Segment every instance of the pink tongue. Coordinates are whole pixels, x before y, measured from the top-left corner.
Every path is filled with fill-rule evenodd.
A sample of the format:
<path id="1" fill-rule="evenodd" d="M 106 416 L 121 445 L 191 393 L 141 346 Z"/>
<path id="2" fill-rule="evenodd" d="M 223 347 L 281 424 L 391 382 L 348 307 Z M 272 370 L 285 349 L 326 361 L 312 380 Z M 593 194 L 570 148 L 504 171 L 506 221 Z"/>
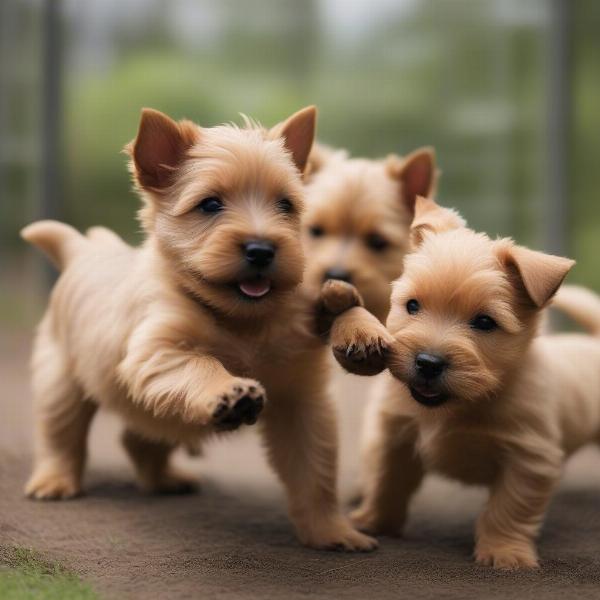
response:
<path id="1" fill-rule="evenodd" d="M 439 395 L 439 392 L 437 392 L 433 390 L 428 389 L 420 386 L 415 389 L 423 396 L 429 398 L 435 397 Z"/>
<path id="2" fill-rule="evenodd" d="M 247 280 L 239 283 L 239 288 L 245 295 L 256 298 L 261 297 L 268 293 L 271 288 L 271 283 L 269 279 L 265 278 L 259 278 L 261 279 Z"/>

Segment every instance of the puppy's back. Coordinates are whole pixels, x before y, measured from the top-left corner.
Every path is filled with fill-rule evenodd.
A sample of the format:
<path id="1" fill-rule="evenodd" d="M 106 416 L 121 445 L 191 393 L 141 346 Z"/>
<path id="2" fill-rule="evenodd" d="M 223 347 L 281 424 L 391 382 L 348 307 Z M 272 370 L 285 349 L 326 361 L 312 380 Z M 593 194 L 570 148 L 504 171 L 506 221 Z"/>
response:
<path id="1" fill-rule="evenodd" d="M 123 352 L 130 332 L 144 310 L 144 298 L 148 293 L 149 277 L 144 275 L 143 248 L 133 248 L 107 229 L 95 228 L 85 237 L 70 226 L 56 222 L 37 222 L 25 229 L 22 236 L 44 251 L 62 272 L 51 293 L 49 305 L 35 341 L 34 358 L 45 355 L 49 347 L 71 365 L 72 373 L 88 395 L 98 398 L 109 395 L 106 386 L 113 386 L 115 368 Z"/>

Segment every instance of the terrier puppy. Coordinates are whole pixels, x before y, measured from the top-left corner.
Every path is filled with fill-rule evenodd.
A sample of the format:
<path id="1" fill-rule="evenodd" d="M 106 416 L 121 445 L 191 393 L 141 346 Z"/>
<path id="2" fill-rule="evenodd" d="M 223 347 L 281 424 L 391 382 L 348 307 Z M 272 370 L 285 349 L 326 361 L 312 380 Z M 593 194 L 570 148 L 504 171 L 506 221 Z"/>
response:
<path id="1" fill-rule="evenodd" d="M 364 300 L 368 310 L 384 321 L 389 309 L 390 283 L 402 273 L 402 258 L 409 248 L 409 228 L 413 215 L 416 195 L 430 196 L 435 191 L 437 177 L 433 148 L 421 148 L 404 157 L 392 155 L 382 160 L 350 159 L 345 151 L 332 149 L 322 145 L 314 145 L 309 158 L 306 189 L 307 209 L 304 221 L 305 238 L 308 260 L 306 282 L 317 291 L 325 279 L 335 279 L 350 282 L 357 288 Z"/>
<path id="2" fill-rule="evenodd" d="M 386 332 L 376 319 L 366 316 L 359 306 L 341 315 L 332 328 L 332 343 L 346 368 L 355 371 L 370 364 L 375 373 L 385 362 L 389 369 L 384 393 L 369 407 L 364 448 L 364 500 L 351 517 L 359 528 L 376 533 L 400 534 L 404 525 L 408 506 L 425 473 L 432 470 L 465 483 L 488 486 L 490 497 L 477 522 L 475 556 L 477 562 L 506 570 L 539 565 L 534 542 L 553 492 L 559 480 L 564 459 L 585 444 L 600 442 L 600 298 L 590 293 L 557 301 L 596 334 L 539 335 L 538 320 L 574 263 L 568 259 L 530 250 L 505 239 L 494 240 L 468 229 L 457 214 L 421 197 L 417 202 L 411 232 L 414 250 L 406 258 L 402 277 L 394 283 Z"/>
<path id="3" fill-rule="evenodd" d="M 422 148 L 403 158 L 393 155 L 381 160 L 349 158 L 347 152 L 316 144 L 310 152 L 306 176 L 307 211 L 304 220 L 304 238 L 307 255 L 307 270 L 304 278 L 311 290 L 317 292 L 325 280 L 351 281 L 359 290 L 369 310 L 384 322 L 389 309 L 390 283 L 401 274 L 403 257 L 408 249 L 408 232 L 413 213 L 416 194 L 428 195 L 434 192 L 437 175 L 433 148 Z M 373 381 L 348 376 L 336 368 L 330 378 L 330 389 L 338 407 L 340 432 L 342 444 L 354 444 L 360 430 L 361 416 L 365 406 L 364 398 L 370 395 Z M 342 453 L 341 469 L 352 479 L 356 470 L 356 460 L 344 460 L 349 453 Z"/>
<path id="4" fill-rule="evenodd" d="M 80 493 L 88 427 L 99 405 L 120 414 L 126 424 L 124 446 L 133 461 L 141 487 L 153 491 L 181 491 L 189 484 L 169 466 L 169 457 L 176 444 L 194 446 L 209 435 L 255 423 L 265 404 L 260 424 L 269 460 L 286 487 L 291 517 L 301 542 L 315 548 L 371 551 L 377 542 L 353 529 L 339 511 L 336 494 L 336 419 L 325 393 L 327 359 L 324 346 L 313 330 L 314 303 L 300 286 L 304 264 L 300 235 L 303 192 L 301 176 L 313 141 L 316 110 L 309 106 L 269 132 L 247 120 L 245 127 L 225 126 L 203 129 L 188 121 L 175 122 L 160 112 L 144 109 L 137 137 L 127 148 L 133 178 L 144 202 L 139 216 L 147 239 L 140 248 L 131 248 L 106 229 L 92 229 L 85 238 L 69 226 L 54 222 L 38 222 L 24 229 L 22 237 L 44 250 L 62 271 L 36 338 L 33 356 L 33 380 L 36 405 L 36 463 L 25 493 L 34 498 L 69 498 Z"/>

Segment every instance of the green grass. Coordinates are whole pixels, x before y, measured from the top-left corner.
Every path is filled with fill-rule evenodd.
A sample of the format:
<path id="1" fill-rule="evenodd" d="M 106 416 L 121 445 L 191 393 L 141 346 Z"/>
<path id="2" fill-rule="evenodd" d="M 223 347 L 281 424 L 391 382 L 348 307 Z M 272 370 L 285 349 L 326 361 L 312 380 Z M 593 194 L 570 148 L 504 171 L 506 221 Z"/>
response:
<path id="1" fill-rule="evenodd" d="M 98 600 L 98 596 L 89 585 L 81 580 L 58 563 L 46 561 L 35 552 L 29 549 L 21 548 L 0 548 L 0 599 L 5 600 Z"/>

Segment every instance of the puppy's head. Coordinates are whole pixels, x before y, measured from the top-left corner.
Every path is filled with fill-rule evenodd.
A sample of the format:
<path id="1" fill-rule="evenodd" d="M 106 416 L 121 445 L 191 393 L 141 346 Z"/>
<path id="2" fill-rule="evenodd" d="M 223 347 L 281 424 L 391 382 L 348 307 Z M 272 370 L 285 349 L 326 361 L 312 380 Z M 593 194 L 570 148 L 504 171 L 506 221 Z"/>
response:
<path id="1" fill-rule="evenodd" d="M 153 110 L 144 110 L 137 137 L 127 148 L 131 156 L 131 171 L 145 202 L 140 214 L 143 228 L 168 262 L 168 268 L 188 292 L 227 315 L 246 318 L 267 315 L 302 279 L 304 264 L 301 242 L 300 218 L 303 208 L 303 192 L 301 180 L 314 135 L 316 111 L 310 106 L 268 131 L 247 120 L 244 128 L 228 125 L 204 129 L 188 121 L 175 122 L 165 115 Z"/>
<path id="2" fill-rule="evenodd" d="M 401 274 L 403 256 L 408 249 L 408 233 L 417 194 L 428 196 L 434 191 L 436 176 L 434 150 L 427 148 L 421 149 L 404 158 L 391 156 L 384 160 L 349 159 L 344 151 L 335 151 L 319 145 L 311 153 L 307 170 L 307 209 L 305 217 L 305 238 L 308 255 L 307 282 L 317 289 L 327 278 L 339 279 L 353 283 L 362 295 L 369 310 L 383 320 L 389 308 L 390 282 Z"/>
<path id="3" fill-rule="evenodd" d="M 434 201 L 420 198 L 416 204 L 411 234 L 414 251 L 406 256 L 404 274 L 394 285 L 387 325 L 396 340 L 390 366 L 391 373 L 407 384 L 414 399 L 428 408 L 444 406 L 446 410 L 463 409 L 485 398 L 493 398 L 512 378 L 512 374 L 522 367 L 524 353 L 535 333 L 539 313 L 548 303 L 574 263 L 569 259 L 548 255 L 518 246 L 508 239 L 491 240 L 486 235 L 467 229 L 462 219 L 453 211 L 439 207 Z"/>

